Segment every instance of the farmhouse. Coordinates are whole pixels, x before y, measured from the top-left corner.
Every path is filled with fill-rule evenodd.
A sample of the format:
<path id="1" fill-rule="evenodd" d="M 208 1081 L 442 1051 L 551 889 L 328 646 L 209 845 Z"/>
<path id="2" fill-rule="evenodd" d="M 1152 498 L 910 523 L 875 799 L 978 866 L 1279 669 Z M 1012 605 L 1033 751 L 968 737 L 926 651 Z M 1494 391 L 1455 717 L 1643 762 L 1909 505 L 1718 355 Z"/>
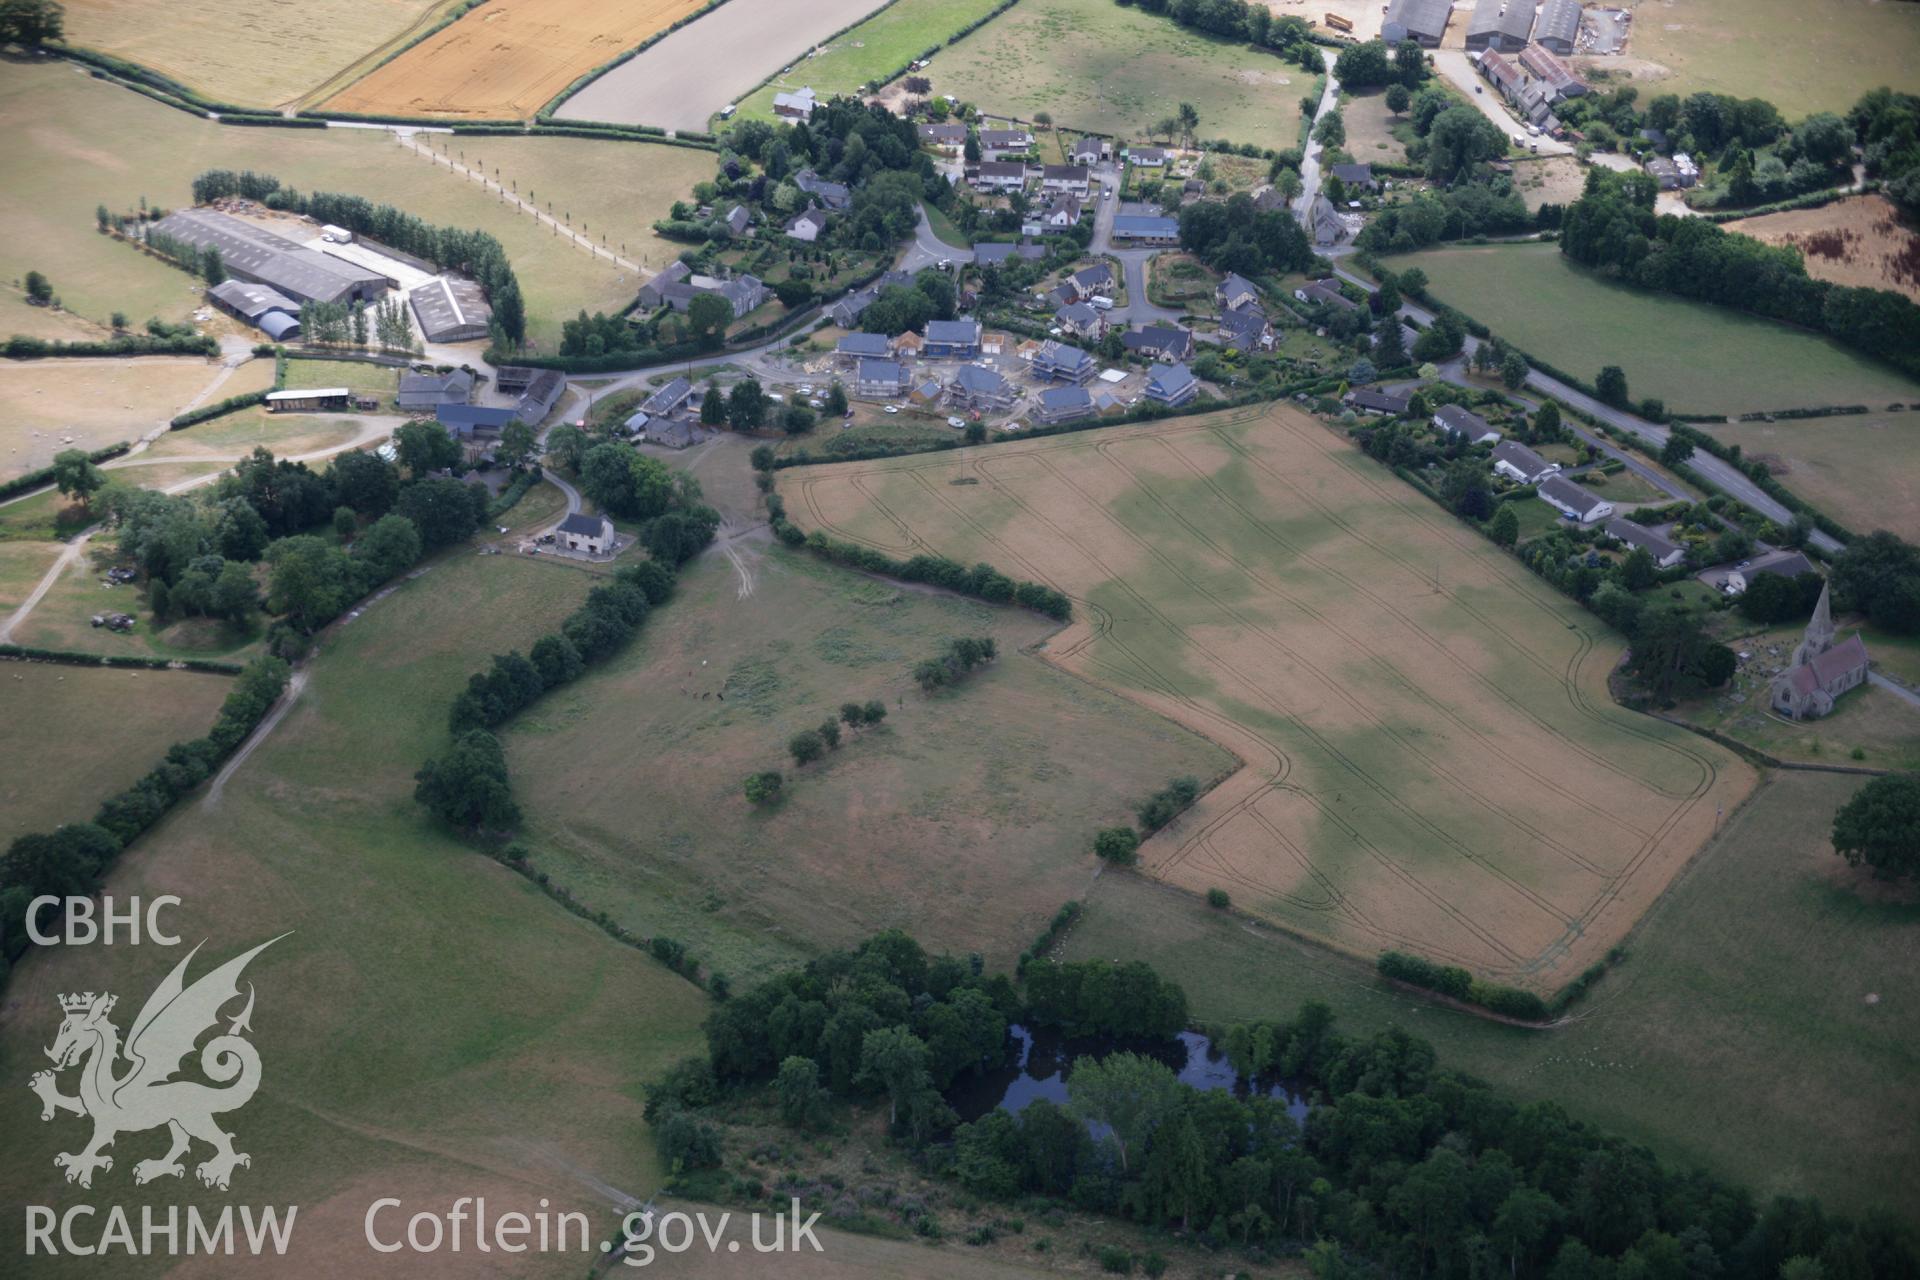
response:
<path id="1" fill-rule="evenodd" d="M 860 359 L 887 359 L 893 352 L 892 345 L 886 335 L 860 332 L 845 334 L 836 345 L 836 354 L 850 367 Z"/>
<path id="2" fill-rule="evenodd" d="M 678 376 L 655 391 L 642 403 L 641 410 L 653 418 L 660 418 L 672 415 L 690 404 L 696 394 L 694 384 L 686 376 Z"/>
<path id="3" fill-rule="evenodd" d="M 1024 155 L 1034 147 L 1034 137 L 1030 131 L 1018 128 L 1004 129 L 983 129 L 979 131 L 978 138 L 983 156 L 987 159 L 998 160 L 1010 155 Z"/>
<path id="4" fill-rule="evenodd" d="M 1407 412 L 1410 404 L 1409 397 L 1369 388 L 1354 388 L 1344 398 L 1344 402 L 1360 412 L 1372 415 L 1399 416 Z"/>
<path id="5" fill-rule="evenodd" d="M 890 399 L 905 395 L 911 383 L 909 371 L 905 364 L 890 360 L 876 359 L 862 359 L 858 365 L 855 393 L 864 399 Z"/>
<path id="6" fill-rule="evenodd" d="M 955 150 L 964 146 L 967 135 L 967 125 L 959 122 L 922 123 L 918 128 L 918 135 L 922 144 L 939 149 Z"/>
<path id="7" fill-rule="evenodd" d="M 435 409 L 436 421 L 454 438 L 464 441 L 471 441 L 477 436 L 496 436 L 510 423 L 516 420 L 517 414 L 513 409 L 463 404 L 443 404 Z"/>
<path id="8" fill-rule="evenodd" d="M 649 420 L 645 425 L 646 440 L 650 443 L 670 448 L 681 449 L 689 447 L 695 442 L 696 434 L 693 422 L 685 418 L 663 420 Z M 637 413 L 636 417 L 645 417 Z"/>
<path id="9" fill-rule="evenodd" d="M 926 324 L 923 354 L 928 358 L 948 358 L 971 359 L 979 354 L 981 326 L 978 322 L 969 320 L 931 320 Z"/>
<path id="10" fill-rule="evenodd" d="M 772 106 L 775 115 L 785 119 L 808 120 L 818 104 L 815 92 L 808 86 L 797 92 L 784 92 L 776 93 Z"/>
<path id="11" fill-rule="evenodd" d="M 684 262 L 676 260 L 646 282 L 638 291 L 638 304 L 643 310 L 651 311 L 668 304 L 669 299 L 666 291 L 672 286 L 684 284 L 691 274 L 691 268 Z"/>
<path id="12" fill-rule="evenodd" d="M 1794 719 L 1818 718 L 1831 712 L 1839 695 L 1867 681 L 1870 659 L 1863 641 L 1857 632 L 1835 645 L 1830 608 L 1830 587 L 1824 586 L 1800 645 L 1796 647 L 1788 668 L 1773 679 L 1770 698 L 1775 709 Z"/>
<path id="13" fill-rule="evenodd" d="M 1533 24 L 1534 15 L 1532 0 L 1478 0 L 1470 20 L 1465 44 L 1468 50 L 1518 50 L 1526 46 Z"/>
<path id="14" fill-rule="evenodd" d="M 555 370 L 540 370 L 526 386 L 514 411 L 515 418 L 529 425 L 537 425 L 547 416 L 567 386 L 565 374 Z"/>
<path id="15" fill-rule="evenodd" d="M 1097 363 L 1090 354 L 1080 348 L 1051 340 L 1039 344 L 1029 357 L 1029 372 L 1037 379 L 1084 385 L 1092 379 L 1097 371 Z"/>
<path id="16" fill-rule="evenodd" d="M 1179 224 L 1176 219 L 1160 216 L 1119 214 L 1114 217 L 1112 232 L 1114 238 L 1143 244 L 1162 245 L 1177 245 L 1179 241 Z"/>
<path id="17" fill-rule="evenodd" d="M 207 290 L 210 299 L 222 309 L 262 330 L 273 341 L 282 341 L 300 337 L 301 331 L 298 316 L 300 304 L 268 286 L 230 279 Z"/>
<path id="18" fill-rule="evenodd" d="M 286 390 L 270 392 L 265 395 L 265 403 L 269 412 L 336 410 L 348 410 L 351 406 L 351 389 L 343 387 L 335 388 Z"/>
<path id="19" fill-rule="evenodd" d="M 1381 38 L 1391 46 L 1410 39 L 1427 48 L 1439 47 L 1452 9 L 1448 0 L 1391 0 L 1381 28 Z"/>
<path id="20" fill-rule="evenodd" d="M 793 182 L 797 188 L 817 201 L 830 211 L 843 212 L 851 207 L 851 191 L 845 184 L 821 179 L 813 169 L 804 169 L 793 175 Z"/>
<path id="21" fill-rule="evenodd" d="M 1350 190 L 1378 191 L 1380 184 L 1373 174 L 1372 165 L 1365 163 L 1346 163 L 1331 165 L 1328 171 L 1331 176 L 1338 179 Z"/>
<path id="22" fill-rule="evenodd" d="M 442 404 L 465 404 L 469 401 L 474 383 L 474 376 L 463 368 L 444 375 L 408 373 L 401 376 L 396 401 L 397 406 L 404 410 L 433 410 Z"/>
<path id="23" fill-rule="evenodd" d="M 1242 307 L 1221 312 L 1218 328 L 1218 340 L 1221 344 L 1241 351 L 1270 350 L 1277 338 L 1264 311 L 1258 306 Z"/>
<path id="24" fill-rule="evenodd" d="M 1500 432 L 1484 419 L 1461 406 L 1449 404 L 1441 406 L 1432 416 L 1432 424 L 1444 434 L 1457 438 L 1468 444 L 1476 444 L 1500 440 Z"/>
<path id="25" fill-rule="evenodd" d="M 1127 354 L 1167 362 L 1184 361 L 1193 355 L 1193 339 L 1190 331 L 1176 326 L 1156 325 L 1122 334 L 1122 342 Z"/>
<path id="26" fill-rule="evenodd" d="M 1091 415 L 1095 409 L 1093 401 L 1087 390 L 1080 386 L 1051 387 L 1040 393 L 1036 416 L 1043 422 L 1051 424 L 1069 421 Z"/>
<path id="27" fill-rule="evenodd" d="M 1256 286 L 1238 274 L 1229 272 L 1225 278 L 1216 288 L 1216 301 L 1224 310 L 1235 310 L 1249 306 L 1257 306 L 1260 301 L 1260 294 Z"/>
<path id="28" fill-rule="evenodd" d="M 1010 407 L 1015 397 L 1015 387 L 996 371 L 969 365 L 959 369 L 947 390 L 949 400 L 956 406 L 978 411 L 1003 410 Z"/>
<path id="29" fill-rule="evenodd" d="M 1635 550 L 1645 550 L 1659 568 L 1669 568 L 1680 563 L 1685 555 L 1685 549 L 1632 520 L 1616 516 L 1605 525 L 1605 533 Z"/>
<path id="30" fill-rule="evenodd" d="M 1183 405 L 1199 393 L 1199 384 L 1189 368 L 1183 362 L 1169 365 L 1157 364 L 1150 368 L 1144 394 L 1150 400 L 1172 407 Z"/>
<path id="31" fill-rule="evenodd" d="M 1315 281 L 1294 291 L 1295 300 L 1312 305 L 1327 305 L 1346 310 L 1355 310 L 1359 305 L 1344 294 L 1335 282 L 1329 279 Z"/>
<path id="32" fill-rule="evenodd" d="M 810 208 L 789 221 L 784 228 L 784 233 L 787 238 L 806 243 L 814 243 L 825 230 L 827 223 L 827 214 L 822 209 Z"/>
<path id="33" fill-rule="evenodd" d="M 1127 148 L 1126 155 L 1129 162 L 1136 167 L 1155 168 L 1165 167 L 1168 162 L 1168 154 L 1164 149 L 1148 147 Z"/>
<path id="34" fill-rule="evenodd" d="M 676 312 L 685 313 L 693 298 L 703 293 L 714 293 L 726 299 L 736 320 L 747 314 L 766 301 L 769 291 L 759 279 L 748 273 L 725 280 L 703 275 L 694 275 L 681 282 L 667 284 L 659 291 L 666 303 Z"/>
<path id="35" fill-rule="evenodd" d="M 1045 248 L 1037 243 L 1025 242 L 1018 244 L 999 242 L 980 242 L 972 246 L 975 264 L 979 266 L 996 266 L 1001 265 L 1016 257 L 1025 260 L 1038 260 L 1045 256 Z"/>
<path id="36" fill-rule="evenodd" d="M 432 343 L 454 343 L 480 340 L 488 337 L 493 314 L 484 293 L 476 282 L 465 278 L 443 275 L 411 290 L 407 298 L 425 340 Z"/>
<path id="37" fill-rule="evenodd" d="M 1060 309 L 1053 318 L 1057 325 L 1079 337 L 1097 339 L 1104 331 L 1104 323 L 1100 312 L 1087 303 L 1072 303 Z"/>
<path id="38" fill-rule="evenodd" d="M 977 189 L 988 191 L 1010 191 L 1023 189 L 1026 181 L 1027 169 L 1023 162 L 984 161 L 973 171 L 972 182 Z"/>
<path id="39" fill-rule="evenodd" d="M 1568 55 L 1574 53 L 1580 25 L 1582 8 L 1580 0 L 1545 0 L 1534 22 L 1532 36 L 1534 42 L 1555 54 Z"/>
<path id="40" fill-rule="evenodd" d="M 375 300 L 398 283 L 363 267 L 300 244 L 247 222 L 210 209 L 182 209 L 152 224 L 149 231 L 199 249 L 216 248 L 227 273 L 244 281 L 266 285 L 295 300 L 331 303 Z"/>
<path id="41" fill-rule="evenodd" d="M 1085 196 L 1089 181 L 1089 171 L 1086 166 L 1049 164 L 1041 167 L 1041 185 L 1043 192 Z"/>
<path id="42" fill-rule="evenodd" d="M 605 554 L 612 545 L 614 533 L 612 522 L 605 517 L 577 511 L 566 516 L 555 530 L 559 543 L 568 550 L 595 555 Z"/>
<path id="43" fill-rule="evenodd" d="M 1520 484 L 1534 484 L 1545 477 L 1561 470 L 1561 464 L 1550 462 L 1523 444 L 1511 441 L 1504 441 L 1495 446 L 1491 454 L 1494 471 Z"/>
<path id="44" fill-rule="evenodd" d="M 1614 514 L 1614 507 L 1592 491 L 1557 474 L 1548 477 L 1540 483 L 1537 492 L 1539 497 L 1566 515 L 1583 524 L 1610 517 Z"/>

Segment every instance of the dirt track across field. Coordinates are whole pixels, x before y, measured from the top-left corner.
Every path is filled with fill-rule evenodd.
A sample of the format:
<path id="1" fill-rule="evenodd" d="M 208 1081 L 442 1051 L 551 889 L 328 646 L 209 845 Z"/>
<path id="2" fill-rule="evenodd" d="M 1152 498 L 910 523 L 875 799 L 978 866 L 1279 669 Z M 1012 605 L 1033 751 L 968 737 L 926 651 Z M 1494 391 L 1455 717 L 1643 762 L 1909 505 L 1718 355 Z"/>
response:
<path id="1" fill-rule="evenodd" d="M 1616 636 L 1315 421 L 1286 408 L 1266 407 L 937 455 L 787 471 L 780 482 L 799 523 L 900 555 L 934 551 L 1054 585 L 1074 597 L 1078 619 L 1046 647 L 1051 660 L 1113 686 L 1229 747 L 1247 766 L 1141 850 L 1147 871 L 1194 891 L 1225 887 L 1237 905 L 1354 954 L 1403 947 L 1542 992 L 1559 988 L 1619 940 L 1755 781 L 1748 766 L 1708 743 L 1612 705 L 1603 680 L 1621 650 Z"/>

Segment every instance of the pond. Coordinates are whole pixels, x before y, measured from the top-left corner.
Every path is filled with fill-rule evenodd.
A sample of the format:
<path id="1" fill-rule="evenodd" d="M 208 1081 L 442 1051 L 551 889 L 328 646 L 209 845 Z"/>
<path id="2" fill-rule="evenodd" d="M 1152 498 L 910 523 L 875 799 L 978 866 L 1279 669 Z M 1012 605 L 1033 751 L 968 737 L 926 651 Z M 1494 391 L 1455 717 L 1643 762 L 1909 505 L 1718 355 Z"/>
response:
<path id="1" fill-rule="evenodd" d="M 1289 1115 L 1303 1122 L 1309 1107 L 1305 1095 L 1281 1080 L 1243 1078 L 1205 1035 L 1186 1031 L 1169 1040 L 1125 1041 L 1102 1037 L 1069 1039 L 1052 1029 L 1032 1030 L 1015 1023 L 1008 1030 L 1014 1048 L 1005 1067 L 957 1080 L 946 1098 L 963 1122 L 971 1122 L 996 1109 L 1016 1113 L 1041 1098 L 1064 1106 L 1068 1100 L 1067 1079 L 1075 1062 L 1084 1057 L 1099 1059 L 1120 1051 L 1156 1058 L 1172 1069 L 1183 1083 L 1200 1090 L 1230 1090 L 1241 1099 L 1256 1094 L 1285 1101 Z"/>

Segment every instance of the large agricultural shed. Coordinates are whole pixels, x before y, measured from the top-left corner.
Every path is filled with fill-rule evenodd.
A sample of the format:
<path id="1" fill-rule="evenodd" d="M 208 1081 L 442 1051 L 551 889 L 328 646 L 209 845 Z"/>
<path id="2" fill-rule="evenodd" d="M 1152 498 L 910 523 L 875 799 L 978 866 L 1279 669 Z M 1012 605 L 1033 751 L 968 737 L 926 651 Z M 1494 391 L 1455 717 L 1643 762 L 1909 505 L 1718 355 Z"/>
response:
<path id="1" fill-rule="evenodd" d="M 476 282 L 460 277 L 438 276 L 429 282 L 412 289 L 409 300 L 425 339 L 430 342 L 449 343 L 482 339 L 488 336 L 492 314 L 483 292 Z"/>
<path id="2" fill-rule="evenodd" d="M 368 269 L 299 244 L 234 217 L 209 209 L 189 209 L 171 213 L 152 226 L 151 231 L 197 248 L 216 248 L 226 272 L 245 281 L 266 285 L 295 300 L 329 303 L 376 300 L 395 282 Z"/>
<path id="3" fill-rule="evenodd" d="M 301 327 L 298 319 L 300 304 L 269 286 L 230 278 L 209 289 L 207 294 L 222 309 L 260 329 L 276 342 L 300 337 Z"/>

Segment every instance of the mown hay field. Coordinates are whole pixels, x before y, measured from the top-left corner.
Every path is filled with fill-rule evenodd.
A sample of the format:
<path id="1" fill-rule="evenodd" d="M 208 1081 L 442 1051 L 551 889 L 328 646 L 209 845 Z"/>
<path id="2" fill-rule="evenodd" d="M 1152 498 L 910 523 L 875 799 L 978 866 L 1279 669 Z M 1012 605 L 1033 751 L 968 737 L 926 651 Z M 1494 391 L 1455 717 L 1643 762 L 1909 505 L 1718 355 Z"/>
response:
<path id="1" fill-rule="evenodd" d="M 874 11 L 884 0 L 811 0 L 801 7 L 784 0 L 733 0 L 673 33 L 599 78 L 566 101 L 557 114 L 564 119 L 652 125 L 679 130 L 704 130 L 715 113 L 790 62 L 805 84 L 803 56 L 811 46 Z"/>
<path id="2" fill-rule="evenodd" d="M 1740 446 L 1747 459 L 1765 461 L 1781 483 L 1798 496 L 1859 533 L 1885 528 L 1912 542 L 1920 542 L 1920 413 L 1908 411 L 1706 425 L 1703 429 L 1727 444 Z"/>
<path id="3" fill-rule="evenodd" d="M 96 232 L 95 205 L 132 211 L 143 194 L 152 205 L 175 208 L 189 200 L 192 177 L 213 167 L 262 170 L 303 191 L 332 189 L 390 203 L 437 224 L 482 229 L 502 241 L 522 283 L 532 341 L 546 351 L 557 345 L 560 323 L 581 310 L 614 312 L 629 303 L 642 277 L 570 242 L 473 181 L 399 144 L 385 130 L 247 130 L 200 120 L 60 66 L 10 68 L 0 87 L 0 216 L 12 233 L 0 246 L 0 278 L 17 279 L 33 268 L 45 272 L 69 307 L 94 320 L 123 309 L 137 326 L 150 314 L 178 321 L 203 304 L 203 285 L 187 274 Z M 604 231 L 629 260 L 657 268 L 679 249 L 652 235 L 651 226 L 696 180 L 713 176 L 713 153 L 651 144 L 543 138 L 454 139 L 454 150 L 500 170 L 500 179 L 582 222 L 596 238 Z"/>
<path id="4" fill-rule="evenodd" d="M 577 1276 L 591 1260 L 580 1253 L 400 1255 L 390 1270 L 366 1245 L 362 1220 L 376 1197 L 403 1196 L 412 1211 L 472 1195 L 531 1214 L 541 1198 L 591 1216 L 596 1242 L 614 1223 L 609 1186 L 645 1199 L 665 1180 L 641 1114 L 643 1082 L 699 1046 L 706 995 L 656 962 L 562 910 L 534 886 L 441 829 L 412 799 L 414 770 L 447 744 L 446 706 L 491 653 L 526 648 L 583 598 L 593 577 L 522 559 L 452 554 L 324 639 L 294 708 L 228 781 L 216 802 L 193 795 L 123 857 L 105 886 L 115 897 L 176 893 L 184 900 L 168 921 L 187 940 L 208 939 L 194 972 L 284 933 L 247 971 L 258 994 L 251 1025 L 267 1077 L 262 1092 L 225 1122 L 253 1163 L 235 1174 L 233 1193 L 248 1203 L 301 1206 L 283 1271 L 303 1275 Z M 24 1082 L 58 1024 L 58 992 L 112 990 L 128 1019 L 185 949 L 114 946 L 31 954 L 11 976 L 0 1037 L 0 1072 Z M 79 1140 L 78 1120 L 42 1125 L 34 1095 L 19 1087 L 0 1095 L 0 1131 L 22 1137 L 0 1151 L 0 1197 L 64 1208 L 109 1195 L 139 1221 L 140 1206 L 177 1203 L 181 1188 L 166 1179 L 136 1187 L 129 1166 L 165 1134 L 122 1135 L 112 1170 L 89 1191 L 63 1182 L 50 1157 Z M 35 1262 L 36 1275 L 92 1275 L 97 1259 L 69 1257 Z M 17 1214 L 0 1224 L 0 1249 L 22 1249 Z"/>
<path id="5" fill-rule="evenodd" d="M 1357 956 L 1400 947 L 1546 993 L 1559 989 L 1620 940 L 1712 830 L 1716 810 L 1736 803 L 1752 787 L 1752 770 L 1718 747 L 1612 705 L 1603 682 L 1619 653 L 1619 638 L 1320 425 L 1289 408 L 1267 407 L 928 457 L 785 471 L 781 486 L 799 523 L 901 555 L 933 550 L 1052 584 L 1077 600 L 1078 620 L 1045 649 L 1064 668 L 1111 685 L 1231 749 L 1247 766 L 1141 850 L 1146 871 L 1196 893 L 1222 887 L 1247 911 Z"/>
<path id="6" fill-rule="evenodd" d="M 999 0 L 897 0 L 871 18 L 794 63 L 790 73 L 779 76 L 738 103 L 741 116 L 771 119 L 774 94 L 810 86 L 822 97 L 858 93 L 867 83 L 892 75 L 927 50 L 943 44 L 953 34 L 991 12 Z"/>
<path id="7" fill-rule="evenodd" d="M 25 833 L 91 819 L 102 801 L 132 783 L 158 763 L 172 744 L 206 735 L 232 683 L 226 676 L 182 671 L 132 671 L 36 662 L 0 661 L 0 751 L 10 766 L 0 773 L 0 848 Z"/>
<path id="8" fill-rule="evenodd" d="M 1822 336 L 1734 310 L 1614 283 L 1568 262 L 1554 245 L 1444 247 L 1388 260 L 1394 271 L 1417 267 L 1428 274 L 1432 296 L 1463 311 L 1532 354 L 1590 382 L 1607 363 L 1624 368 L 1634 397 L 1659 396 L 1674 412 L 1733 413 L 1861 403 L 1876 405 L 1920 399 L 1920 383 Z"/>
<path id="9" fill-rule="evenodd" d="M 1197 107 L 1199 137 L 1282 148 L 1298 143 L 1300 96 L 1312 91 L 1314 76 L 1242 43 L 1211 39 L 1176 25 L 1169 18 L 1104 0 L 1026 0 L 937 55 L 927 72 L 936 94 L 952 94 L 990 113 L 1031 119 L 1036 111 L 1048 111 L 1060 129 L 1142 139 L 1158 121 L 1175 116 L 1182 101 Z"/>
<path id="10" fill-rule="evenodd" d="M 1079 896 L 1095 868 L 1093 832 L 1129 820 L 1129 807 L 1178 776 L 1223 777 L 1237 762 L 1199 735 L 1023 652 L 1057 628 L 1043 618 L 938 594 L 894 587 L 790 551 L 747 543 L 736 548 L 742 568 L 712 551 L 684 571 L 680 589 L 626 653 L 516 719 L 505 734 L 537 866 L 577 896 L 638 932 L 676 937 L 739 983 L 883 928 L 903 927 L 931 948 L 981 953 L 994 968 L 1010 967 L 1063 902 Z M 912 683 L 911 668 L 956 636 L 994 635 L 1001 656 L 962 685 L 929 698 Z M 796 768 L 786 752 L 789 737 L 835 715 L 843 702 L 881 699 L 889 714 L 815 763 Z M 785 799 L 758 811 L 742 795 L 743 778 L 765 768 L 785 773 Z"/>
<path id="11" fill-rule="evenodd" d="M 699 9 L 706 0 L 634 0 L 611 7 L 602 0 L 489 0 L 327 100 L 324 108 L 334 111 L 495 119 L 528 119 L 575 79 Z"/>
<path id="12" fill-rule="evenodd" d="M 1785 211 L 1729 222 L 1725 228 L 1775 244 L 1790 244 L 1800 250 L 1810 275 L 1845 285 L 1894 290 L 1920 302 L 1920 234 L 1900 222 L 1893 205 L 1883 194 L 1853 196 L 1818 208 Z"/>
<path id="13" fill-rule="evenodd" d="M 129 360 L 101 359 L 55 359 L 29 362 L 9 361 L 0 364 L 0 480 L 47 466 L 56 453 L 69 449 L 92 451 L 122 441 L 132 441 L 162 425 L 220 375 L 218 364 L 196 357 L 157 357 Z"/>
<path id="14" fill-rule="evenodd" d="M 1628 954 L 1556 1028 L 1545 1032 L 1500 1025 L 1382 983 L 1369 966 L 1339 957 L 1135 876 L 1105 876 L 1089 890 L 1087 912 L 1061 948 L 1066 959 L 1139 958 L 1184 985 L 1203 1023 L 1292 1016 L 1305 1000 L 1326 1001 L 1349 1033 L 1365 1035 L 1397 1025 L 1434 1043 L 1444 1064 L 1486 1079 L 1518 1099 L 1546 1101 L 1655 1151 L 1679 1168 L 1703 1167 L 1766 1198 L 1775 1194 L 1818 1195 L 1830 1211 L 1857 1214 L 1878 1207 L 1920 1226 L 1920 1098 L 1903 1084 L 1920 1072 L 1920 1005 L 1897 996 L 1913 970 L 1920 905 L 1846 868 L 1828 842 L 1832 816 L 1865 780 L 1835 773 L 1776 772 L 1724 820 L 1720 831 L 1645 917 L 1628 942 Z"/>
<path id="15" fill-rule="evenodd" d="M 214 100 L 248 106 L 275 107 L 291 103 L 328 77 L 377 48 L 405 39 L 410 31 L 424 29 L 459 0 L 307 0 L 299 5 L 250 3 L 245 0 L 174 0 L 160 9 L 144 0 L 74 0 L 66 6 L 67 39 L 74 43 L 151 67 Z"/>

